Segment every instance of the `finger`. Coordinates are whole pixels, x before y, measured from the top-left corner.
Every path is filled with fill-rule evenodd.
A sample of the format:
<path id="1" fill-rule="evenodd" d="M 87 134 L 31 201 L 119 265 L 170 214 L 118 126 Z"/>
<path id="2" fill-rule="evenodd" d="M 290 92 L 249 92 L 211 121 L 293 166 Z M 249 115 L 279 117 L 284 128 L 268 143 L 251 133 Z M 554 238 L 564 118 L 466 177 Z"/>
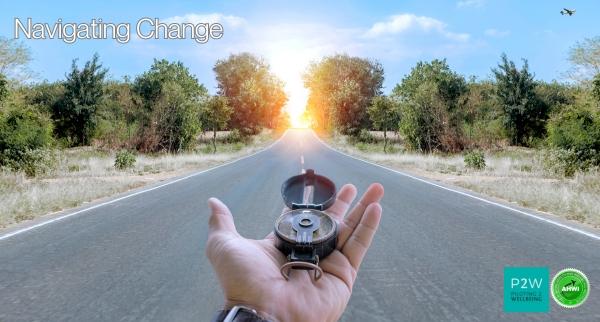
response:
<path id="1" fill-rule="evenodd" d="M 349 208 L 357 193 L 356 187 L 351 184 L 345 184 L 340 190 L 333 205 L 327 209 L 327 213 L 340 222 L 343 220 L 345 214 Z"/>
<path id="2" fill-rule="evenodd" d="M 343 224 L 338 237 L 338 249 L 342 249 L 346 241 L 362 218 L 367 206 L 373 203 L 378 203 L 382 198 L 384 194 L 384 189 L 382 185 L 378 183 L 373 183 L 368 187 L 366 192 L 363 195 L 360 200 L 344 219 Z"/>
<path id="3" fill-rule="evenodd" d="M 217 232 L 227 232 L 237 234 L 232 214 L 226 205 L 217 198 L 210 198 L 208 201 L 209 208 L 211 209 L 211 215 L 209 219 L 209 236 Z"/>
<path id="4" fill-rule="evenodd" d="M 371 243 L 380 222 L 382 211 L 381 206 L 377 203 L 372 203 L 367 207 L 361 220 L 343 247 L 342 252 L 348 259 L 353 267 L 358 270 L 361 263 Z"/>

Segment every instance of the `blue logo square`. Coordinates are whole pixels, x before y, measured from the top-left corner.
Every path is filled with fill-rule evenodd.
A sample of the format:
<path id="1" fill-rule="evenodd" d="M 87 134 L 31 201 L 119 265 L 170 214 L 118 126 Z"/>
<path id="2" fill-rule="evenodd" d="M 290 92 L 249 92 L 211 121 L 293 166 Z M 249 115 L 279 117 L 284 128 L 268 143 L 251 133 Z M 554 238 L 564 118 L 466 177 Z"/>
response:
<path id="1" fill-rule="evenodd" d="M 549 287 L 550 283 L 549 278 L 549 269 L 546 267 L 504 267 L 504 312 L 549 312 Z"/>

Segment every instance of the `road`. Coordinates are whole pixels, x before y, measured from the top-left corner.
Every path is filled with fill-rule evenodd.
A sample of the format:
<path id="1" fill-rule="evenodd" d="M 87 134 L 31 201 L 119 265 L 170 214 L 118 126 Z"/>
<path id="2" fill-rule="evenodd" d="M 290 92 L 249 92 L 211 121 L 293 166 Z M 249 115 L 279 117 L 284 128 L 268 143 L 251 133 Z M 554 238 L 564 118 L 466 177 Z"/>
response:
<path id="1" fill-rule="evenodd" d="M 279 187 L 287 177 L 299 173 L 303 166 L 330 177 L 339 187 L 346 182 L 354 183 L 361 194 L 371 182 L 381 182 L 386 189 L 381 227 L 363 264 L 343 321 L 492 321 L 496 320 L 533 321 L 563 320 L 574 321 L 600 321 L 600 240 L 473 198 L 348 157 L 326 147 L 308 130 L 291 130 L 269 149 L 231 164 L 113 202 L 0 240 L 0 321 L 206 321 L 222 304 L 222 296 L 214 274 L 204 254 L 208 213 L 205 200 L 215 195 L 231 207 L 240 234 L 252 238 L 261 238 L 269 232 L 283 205 Z M 565 267 L 575 267 L 585 271 L 591 283 L 591 294 L 584 306 L 571 310 L 562 309 L 553 303 L 549 314 L 503 314 L 503 270 L 504 266 L 548 266 L 552 274 Z"/>

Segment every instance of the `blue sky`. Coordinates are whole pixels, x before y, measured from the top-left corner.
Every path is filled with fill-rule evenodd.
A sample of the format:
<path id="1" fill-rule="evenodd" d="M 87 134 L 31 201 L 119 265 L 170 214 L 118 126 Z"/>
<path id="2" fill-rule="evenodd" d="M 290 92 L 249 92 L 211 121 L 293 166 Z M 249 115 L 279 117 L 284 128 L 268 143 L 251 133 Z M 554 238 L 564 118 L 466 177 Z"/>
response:
<path id="1" fill-rule="evenodd" d="M 26 40 L 34 59 L 30 67 L 38 73 L 40 79 L 56 80 L 63 79 L 73 57 L 85 61 L 98 51 L 112 78 L 137 75 L 148 69 L 154 57 L 182 61 L 212 93 L 216 90 L 212 67 L 216 60 L 241 51 L 250 51 L 262 56 L 271 63 L 275 72 L 288 83 L 286 88 L 293 94 L 292 103 L 297 104 L 302 100 L 300 74 L 307 63 L 322 56 L 342 52 L 379 60 L 386 70 L 385 92 L 389 92 L 417 61 L 445 57 L 453 69 L 466 76 L 474 75 L 480 78 L 490 78 L 490 67 L 495 66 L 502 52 L 506 52 L 512 60 L 527 58 L 537 78 L 547 80 L 563 80 L 563 73 L 570 67 L 567 60 L 568 50 L 577 40 L 600 35 L 600 25 L 597 21 L 600 11 L 600 1 L 528 1 L 468 0 L 427 1 L 239 1 L 151 1 L 13 1 L 3 4 L 0 13 L 0 36 L 13 37 L 15 16 L 23 20 L 31 16 L 33 22 L 53 23 L 60 17 L 66 22 L 89 22 L 93 18 L 101 18 L 106 22 L 128 22 L 133 24 L 142 17 L 166 19 L 178 16 L 180 20 L 207 19 L 224 24 L 224 38 L 199 45 L 192 40 L 133 40 L 127 44 L 119 44 L 113 40 L 81 40 L 70 46 L 59 40 Z M 559 12 L 564 6 L 578 10 L 573 17 L 562 16 Z"/>

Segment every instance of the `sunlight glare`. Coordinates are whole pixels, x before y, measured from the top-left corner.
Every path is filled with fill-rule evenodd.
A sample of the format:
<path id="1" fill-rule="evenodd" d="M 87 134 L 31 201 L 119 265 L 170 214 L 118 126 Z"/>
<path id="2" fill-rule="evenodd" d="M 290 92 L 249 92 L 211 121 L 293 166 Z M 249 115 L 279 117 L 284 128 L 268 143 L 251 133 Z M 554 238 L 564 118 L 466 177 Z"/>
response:
<path id="1" fill-rule="evenodd" d="M 285 83 L 285 90 L 288 97 L 288 102 L 284 108 L 288 114 L 292 128 L 309 128 L 309 123 L 304 117 L 304 113 L 309 93 L 308 89 L 303 86 L 302 75 L 309 63 L 309 59 L 307 55 L 303 55 L 303 50 L 294 46 L 278 46 L 270 50 L 271 54 L 267 56 L 273 72 Z"/>

